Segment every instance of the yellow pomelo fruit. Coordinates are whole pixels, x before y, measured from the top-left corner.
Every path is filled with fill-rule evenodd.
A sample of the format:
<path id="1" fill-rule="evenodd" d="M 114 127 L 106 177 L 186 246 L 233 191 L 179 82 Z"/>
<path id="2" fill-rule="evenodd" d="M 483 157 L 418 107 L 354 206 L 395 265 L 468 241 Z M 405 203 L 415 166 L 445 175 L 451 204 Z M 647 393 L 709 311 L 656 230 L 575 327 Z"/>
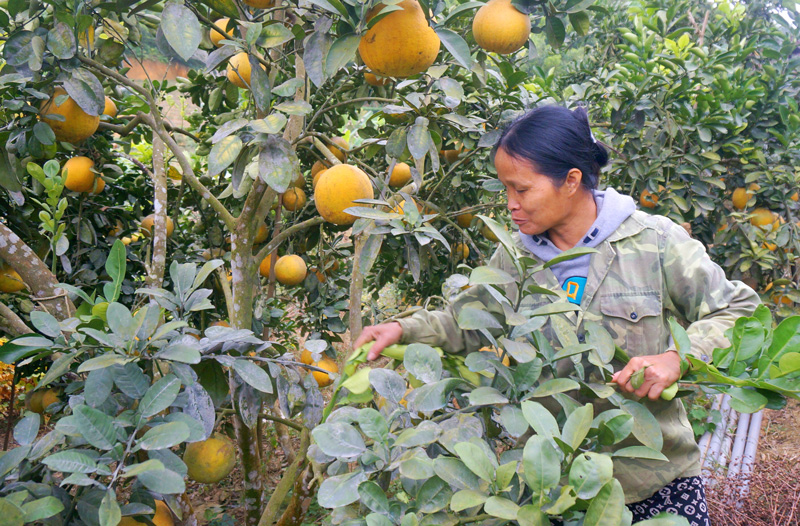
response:
<path id="1" fill-rule="evenodd" d="M 72 99 L 68 97 L 59 105 L 56 100 L 67 94 L 63 88 L 56 88 L 51 98 L 40 105 L 40 114 L 42 121 L 46 122 L 54 131 L 57 140 L 73 143 L 79 142 L 94 134 L 99 125 L 99 115 L 93 116 L 88 114 Z M 48 115 L 59 115 L 65 118 L 59 120 L 48 118 Z"/>
<path id="2" fill-rule="evenodd" d="M 9 267 L 0 268 L 0 292 L 7 293 L 12 293 L 21 291 L 26 287 L 20 275 L 13 269 Z"/>
<path id="3" fill-rule="evenodd" d="M 285 209 L 291 211 L 296 211 L 302 209 L 305 205 L 307 200 L 305 192 L 300 188 L 294 187 L 288 189 L 282 196 L 282 203 Z"/>
<path id="4" fill-rule="evenodd" d="M 110 97 L 106 96 L 105 99 L 105 104 L 103 114 L 109 116 L 113 118 L 117 116 L 118 112 L 117 107 L 115 103 Z"/>
<path id="5" fill-rule="evenodd" d="M 305 349 L 301 352 L 300 360 L 300 364 L 301 363 L 308 365 L 312 364 L 314 361 L 312 355 L 312 354 L 309 350 Z"/>
<path id="6" fill-rule="evenodd" d="M 189 479 L 206 484 L 215 484 L 222 480 L 234 469 L 236 461 L 235 448 L 231 440 L 223 435 L 216 433 L 206 440 L 187 444 L 183 457 L 183 461 L 187 465 Z"/>
<path id="7" fill-rule="evenodd" d="M 251 80 L 251 66 L 248 54 L 244 52 L 237 54 L 230 58 L 227 68 L 227 77 L 229 81 L 240 88 L 249 89 Z"/>
<path id="8" fill-rule="evenodd" d="M 653 209 L 657 206 L 659 199 L 658 195 L 651 192 L 647 189 L 644 189 L 641 194 L 639 200 L 641 206 L 646 208 Z"/>
<path id="9" fill-rule="evenodd" d="M 61 175 L 66 177 L 64 184 L 67 189 L 76 192 L 91 192 L 95 187 L 95 180 L 96 176 L 92 169 L 94 166 L 94 161 L 84 156 L 77 156 L 68 160 L 64 165 Z"/>
<path id="10" fill-rule="evenodd" d="M 102 193 L 106 185 L 105 181 L 100 177 L 97 177 L 95 183 L 95 187 L 93 193 L 96 195 Z"/>
<path id="11" fill-rule="evenodd" d="M 511 0 L 491 0 L 479 9 L 474 17 L 472 26 L 473 34 L 477 44 L 484 50 L 501 54 L 510 54 L 522 48 L 528 40 L 531 30 L 530 16 L 520 12 L 511 4 Z"/>
<path id="12" fill-rule="evenodd" d="M 359 53 L 365 64 L 378 76 L 403 78 L 425 71 L 433 64 L 439 52 L 440 40 L 434 30 L 429 26 L 422 9 L 416 0 L 403 0 L 398 5 L 403 9 L 391 12 L 376 23 L 362 36 L 359 45 Z M 379 4 L 366 15 L 368 21 L 383 8 L 383 4 Z"/>
<path id="13" fill-rule="evenodd" d="M 211 249 L 205 249 L 201 255 L 204 260 L 209 261 L 213 258 L 221 258 L 225 255 L 225 250 L 219 247 Z"/>
<path id="14" fill-rule="evenodd" d="M 319 173 L 327 169 L 329 165 L 318 160 L 312 165 L 311 172 L 312 177 L 316 176 Z"/>
<path id="15" fill-rule="evenodd" d="M 266 225 L 262 223 L 259 227 L 255 235 L 254 242 L 256 244 L 260 244 L 266 241 L 269 236 L 269 231 Z"/>
<path id="16" fill-rule="evenodd" d="M 482 226 L 480 230 L 481 234 L 487 239 L 493 242 L 499 242 L 499 239 L 494 233 L 486 224 L 482 224 Z"/>
<path id="17" fill-rule="evenodd" d="M 316 189 L 317 184 L 319 179 L 326 170 L 324 169 L 315 174 L 312 179 L 312 190 Z"/>
<path id="18" fill-rule="evenodd" d="M 259 9 L 266 9 L 272 7 L 274 3 L 274 0 L 242 0 L 245 4 L 251 7 Z"/>
<path id="19" fill-rule="evenodd" d="M 791 200 L 797 202 L 799 199 L 800 201 L 800 193 L 796 192 L 794 192 L 790 197 Z"/>
<path id="20" fill-rule="evenodd" d="M 41 403 L 42 411 L 46 410 L 50 405 L 59 402 L 59 398 L 58 393 L 55 389 L 47 389 L 43 394 L 41 399 Z"/>
<path id="21" fill-rule="evenodd" d="M 386 78 L 384 77 L 380 77 L 370 72 L 365 72 L 364 75 L 365 80 L 368 84 L 372 86 L 379 87 L 385 86 L 391 83 L 391 79 Z"/>
<path id="22" fill-rule="evenodd" d="M 460 154 L 464 152 L 463 147 L 458 149 L 450 149 L 441 151 L 441 153 L 444 157 L 446 162 L 449 164 L 454 164 L 459 158 Z"/>
<path id="23" fill-rule="evenodd" d="M 462 228 L 468 228 L 471 224 L 475 214 L 468 213 L 464 213 L 456 216 L 456 221 L 458 225 Z"/>
<path id="24" fill-rule="evenodd" d="M 313 362 L 312 365 L 333 373 L 338 373 L 338 366 L 334 361 L 328 358 L 324 358 L 318 362 Z M 329 374 L 318 371 L 312 371 L 313 376 L 320 387 L 325 387 L 333 382 L 333 378 Z"/>
<path id="25" fill-rule="evenodd" d="M 300 256 L 294 255 L 287 255 L 278 259 L 275 265 L 275 272 L 277 281 L 283 285 L 292 286 L 302 283 L 306 276 L 307 272 L 307 267 L 305 262 Z"/>
<path id="26" fill-rule="evenodd" d="M 754 226 L 763 227 L 768 225 L 772 225 L 776 220 L 773 212 L 765 208 L 756 208 L 752 213 L 750 220 L 750 223 Z"/>
<path id="27" fill-rule="evenodd" d="M 302 172 L 298 172 L 298 174 L 294 180 L 290 183 L 290 187 L 301 188 L 301 189 L 305 187 L 305 178 Z"/>
<path id="28" fill-rule="evenodd" d="M 210 35 L 210 39 L 214 45 L 218 47 L 221 46 L 220 41 L 227 38 L 229 36 L 234 36 L 235 27 L 235 23 L 229 25 L 229 18 L 222 18 L 215 21 L 215 25 L 220 28 L 226 31 L 227 35 L 223 35 L 216 30 L 211 28 Z"/>
<path id="29" fill-rule="evenodd" d="M 327 145 L 332 154 L 340 161 L 344 162 L 346 153 L 350 148 L 349 143 L 342 137 L 334 137 L 331 141 L 333 145 Z"/>
<path id="30" fill-rule="evenodd" d="M 140 227 L 141 231 L 146 237 L 150 237 L 152 233 L 152 229 L 154 225 L 155 215 L 151 214 L 144 218 L 141 222 Z M 166 231 L 167 237 L 171 237 L 174 230 L 174 222 L 168 215 L 166 218 Z"/>
<path id="31" fill-rule="evenodd" d="M 167 505 L 163 501 L 157 500 L 155 501 L 156 507 L 155 514 L 149 519 L 157 526 L 174 526 L 174 521 L 171 513 Z M 118 524 L 118 526 L 146 526 L 147 522 L 140 522 L 129 516 L 124 516 Z"/>
<path id="32" fill-rule="evenodd" d="M 42 401 L 45 391 L 43 390 L 37 390 L 32 392 L 31 392 L 26 395 L 26 405 L 27 409 L 31 411 L 39 414 L 43 413 Z"/>
<path id="33" fill-rule="evenodd" d="M 735 189 L 732 195 L 732 202 L 735 209 L 740 210 L 745 210 L 747 202 L 751 199 L 755 192 L 752 189 L 753 184 L 750 189 L 740 188 Z M 758 189 L 756 184 L 756 190 Z"/>
<path id="34" fill-rule="evenodd" d="M 470 251 L 468 246 L 464 243 L 461 242 L 453 244 L 452 249 L 453 257 L 458 261 L 467 259 Z"/>
<path id="35" fill-rule="evenodd" d="M 410 181 L 412 177 L 410 167 L 403 162 L 395 164 L 390 176 L 389 186 L 397 188 L 402 187 Z"/>
<path id="36" fill-rule="evenodd" d="M 501 351 L 494 347 L 487 346 L 478 350 L 481 352 L 487 352 L 494 353 L 499 359 L 502 354 Z M 510 360 L 507 353 L 502 360 L 502 364 L 506 366 L 510 366 Z"/>
<path id="37" fill-rule="evenodd" d="M 269 277 L 270 266 L 272 265 L 271 260 L 272 255 L 270 254 L 265 257 L 262 261 L 259 266 L 259 272 L 261 276 L 265 277 Z"/>
<path id="38" fill-rule="evenodd" d="M 209 327 L 230 327 L 230 325 L 227 321 L 223 320 L 219 320 L 209 324 Z"/>
<path id="39" fill-rule="evenodd" d="M 398 202 L 390 211 L 403 215 L 405 211 L 405 205 L 406 201 L 403 199 Z M 422 206 L 414 201 L 412 200 L 412 204 L 414 204 L 419 212 L 422 213 Z"/>
<path id="40" fill-rule="evenodd" d="M 326 170 L 320 177 L 314 190 L 315 205 L 321 216 L 327 221 L 339 225 L 348 225 L 354 223 L 357 218 L 343 210 L 360 204 L 353 202 L 359 199 L 374 199 L 374 193 L 371 181 L 363 171 L 353 165 L 341 164 Z"/>

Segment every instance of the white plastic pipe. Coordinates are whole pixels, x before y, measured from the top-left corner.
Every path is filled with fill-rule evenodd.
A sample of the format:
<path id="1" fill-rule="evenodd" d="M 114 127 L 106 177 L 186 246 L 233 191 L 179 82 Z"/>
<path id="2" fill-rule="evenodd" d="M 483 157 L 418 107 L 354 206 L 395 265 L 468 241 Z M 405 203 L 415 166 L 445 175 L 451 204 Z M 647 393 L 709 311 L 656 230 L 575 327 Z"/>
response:
<path id="1" fill-rule="evenodd" d="M 733 444 L 728 475 L 728 479 L 735 479 L 739 474 L 741 469 L 746 440 L 749 433 L 749 427 L 751 414 L 745 413 L 740 415 Z"/>
<path id="2" fill-rule="evenodd" d="M 720 469 L 724 469 L 727 465 L 730 458 L 734 431 L 739 428 L 737 425 L 739 421 L 740 415 L 737 411 L 731 409 L 728 425 L 724 435 L 718 458 L 718 465 Z"/>
<path id="3" fill-rule="evenodd" d="M 703 463 L 707 454 L 709 443 L 713 432 L 708 431 L 703 434 L 698 443 L 700 451 L 700 459 L 701 463 Z M 714 400 L 712 404 L 711 411 L 718 411 L 720 408 L 723 395 L 719 394 L 714 397 Z M 707 424 L 712 421 L 712 417 L 710 415 L 706 420 Z"/>
<path id="4" fill-rule="evenodd" d="M 741 472 L 743 476 L 743 482 L 740 495 L 744 498 L 749 492 L 749 476 L 752 471 L 754 465 L 760 433 L 763 414 L 763 410 L 752 415 L 751 419 L 742 463 Z"/>
<path id="5" fill-rule="evenodd" d="M 715 469 L 722 443 L 722 440 L 726 432 L 730 413 L 731 411 L 729 404 L 730 396 L 726 394 L 723 398 L 720 411 L 722 416 L 721 420 L 714 432 L 710 440 L 707 453 L 703 463 L 703 474 L 705 478 L 710 478 Z"/>

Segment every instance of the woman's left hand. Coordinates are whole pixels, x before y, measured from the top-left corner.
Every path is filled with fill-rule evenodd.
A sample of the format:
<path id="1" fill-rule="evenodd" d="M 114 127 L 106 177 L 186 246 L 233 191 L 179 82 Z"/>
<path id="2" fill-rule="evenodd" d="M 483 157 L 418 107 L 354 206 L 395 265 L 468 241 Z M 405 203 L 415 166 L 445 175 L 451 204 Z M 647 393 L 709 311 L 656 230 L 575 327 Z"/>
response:
<path id="1" fill-rule="evenodd" d="M 611 381 L 617 383 L 623 392 L 632 393 L 641 398 L 646 396 L 653 401 L 659 399 L 662 391 L 681 378 L 681 364 L 680 357 L 676 351 L 670 351 L 662 354 L 637 357 L 632 358 L 622 370 L 614 373 Z M 631 376 L 644 367 L 644 380 L 640 387 L 636 388 L 631 384 Z"/>

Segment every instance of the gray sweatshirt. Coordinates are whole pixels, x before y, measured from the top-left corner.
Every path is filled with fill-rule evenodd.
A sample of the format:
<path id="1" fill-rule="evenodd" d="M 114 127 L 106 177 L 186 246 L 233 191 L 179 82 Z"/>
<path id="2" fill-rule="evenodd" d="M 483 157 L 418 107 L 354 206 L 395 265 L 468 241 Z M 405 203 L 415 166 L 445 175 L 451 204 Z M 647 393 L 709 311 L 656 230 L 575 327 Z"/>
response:
<path id="1" fill-rule="evenodd" d="M 598 216 L 582 240 L 575 247 L 596 247 L 614 232 L 636 209 L 635 201 L 630 197 L 620 194 L 612 188 L 608 188 L 604 191 L 593 191 L 594 197 L 598 212 Z M 551 268 L 562 287 L 567 293 L 570 302 L 580 304 L 591 260 L 591 255 L 586 255 L 558 263 Z M 552 243 L 546 234 L 538 235 L 528 235 L 520 233 L 521 241 L 530 252 L 545 263 L 563 252 Z"/>

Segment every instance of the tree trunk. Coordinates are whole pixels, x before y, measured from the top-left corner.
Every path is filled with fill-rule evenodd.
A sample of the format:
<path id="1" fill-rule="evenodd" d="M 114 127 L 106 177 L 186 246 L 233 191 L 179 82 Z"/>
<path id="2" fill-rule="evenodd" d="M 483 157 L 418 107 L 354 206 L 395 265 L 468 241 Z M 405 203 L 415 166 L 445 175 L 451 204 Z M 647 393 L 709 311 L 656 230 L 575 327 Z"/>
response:
<path id="1" fill-rule="evenodd" d="M 31 292 L 31 300 L 40 304 L 52 315 L 59 320 L 63 320 L 73 315 L 75 311 L 75 307 L 65 291 L 58 286 L 58 280 L 51 272 L 47 266 L 25 242 L 4 224 L 0 222 L 0 257 L 12 268 L 18 273 Z"/>
<path id="2" fill-rule="evenodd" d="M 152 176 L 154 187 L 154 224 L 152 228 L 152 256 L 150 262 L 146 265 L 147 275 L 146 283 L 149 288 L 160 288 L 163 284 L 166 264 L 167 230 L 168 209 L 167 204 L 167 183 L 166 166 L 164 162 L 165 144 L 155 133 L 153 139 L 153 169 Z"/>

